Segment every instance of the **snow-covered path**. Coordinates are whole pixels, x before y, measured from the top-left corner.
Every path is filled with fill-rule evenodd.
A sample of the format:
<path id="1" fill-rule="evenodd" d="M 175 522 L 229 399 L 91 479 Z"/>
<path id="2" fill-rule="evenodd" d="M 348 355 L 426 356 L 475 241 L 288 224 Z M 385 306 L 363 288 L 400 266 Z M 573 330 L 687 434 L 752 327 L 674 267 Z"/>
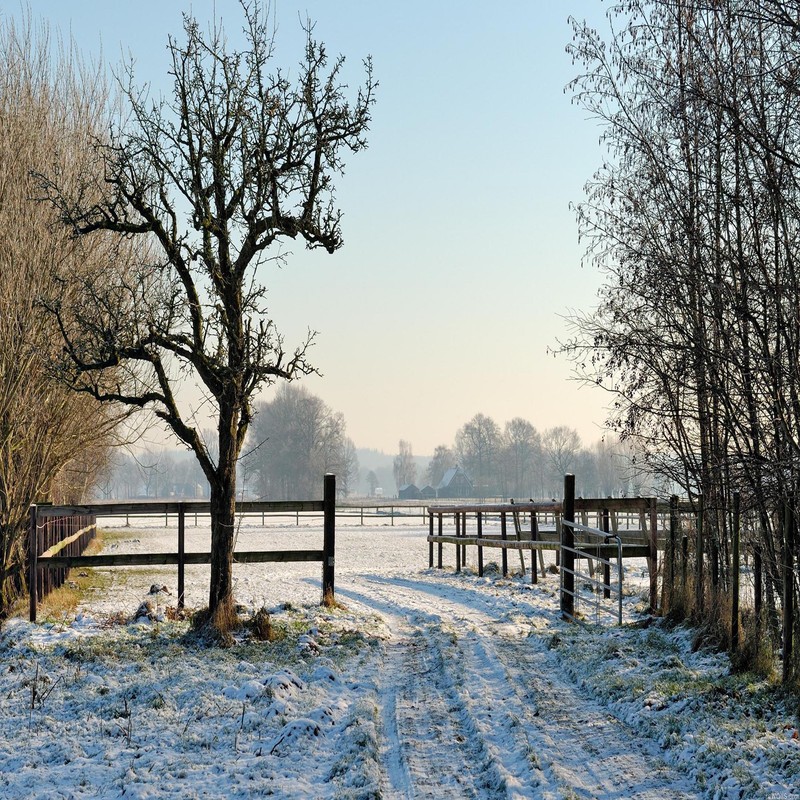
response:
<path id="1" fill-rule="evenodd" d="M 348 604 L 358 604 L 384 617 L 392 634 L 380 675 L 381 714 L 384 734 L 385 797 L 553 798 L 688 798 L 700 795 L 663 763 L 652 744 L 644 743 L 566 678 L 547 647 L 546 639 L 532 627 L 530 611 L 521 600 L 510 613 L 508 599 L 466 588 L 461 591 L 427 581 L 368 575 L 352 580 L 338 592 Z M 545 628 L 540 605 L 536 617 Z"/>

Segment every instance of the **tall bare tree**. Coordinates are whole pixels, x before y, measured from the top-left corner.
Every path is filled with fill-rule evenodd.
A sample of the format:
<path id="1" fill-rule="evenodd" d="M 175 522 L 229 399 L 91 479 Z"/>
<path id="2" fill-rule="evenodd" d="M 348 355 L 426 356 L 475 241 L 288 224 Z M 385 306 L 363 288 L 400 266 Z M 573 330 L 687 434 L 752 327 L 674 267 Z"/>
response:
<path id="1" fill-rule="evenodd" d="M 334 411 L 318 397 L 300 385 L 282 384 L 272 400 L 259 405 L 248 439 L 249 452 L 245 460 L 248 470 L 255 475 L 259 494 L 265 499 L 280 500 L 308 499 L 318 493 L 324 473 L 333 471 L 337 476 L 337 492 L 346 493 L 358 469 L 354 445 L 346 434 L 346 424 L 343 414 Z"/>
<path id="2" fill-rule="evenodd" d="M 29 17 L 20 24 L 0 16 L 0 617 L 24 586 L 25 538 L 28 505 L 36 500 L 79 501 L 105 465 L 117 418 L 91 398 L 78 396 L 54 379 L 49 370 L 50 359 L 62 349 L 61 338 L 54 321 L 33 304 L 36 296 L 59 287 L 60 275 L 83 273 L 108 257 L 108 242 L 99 242 L 96 249 L 85 251 L 71 242 L 67 231 L 62 230 L 52 209 L 35 202 L 38 189 L 31 172 L 55 164 L 66 181 L 73 180 L 76 169 L 87 168 L 85 152 L 86 133 L 101 126 L 106 100 L 102 79 L 85 72 L 65 47 L 58 58 L 47 27 L 37 27 Z"/>
<path id="3" fill-rule="evenodd" d="M 541 436 L 530 422 L 517 416 L 506 423 L 503 436 L 503 465 L 507 475 L 506 486 L 507 492 L 510 496 L 518 498 L 532 497 L 539 488 L 537 477 L 541 470 L 542 452 Z"/>
<path id="4" fill-rule="evenodd" d="M 417 471 L 417 466 L 413 454 L 411 443 L 405 440 L 400 440 L 398 452 L 393 461 L 393 473 L 396 486 L 399 489 L 406 485 L 413 484 L 416 479 Z"/>
<path id="5" fill-rule="evenodd" d="M 456 465 L 456 457 L 451 448 L 446 445 L 438 445 L 435 449 L 434 453 L 426 469 L 426 480 L 430 486 L 436 489 L 447 471 Z"/>
<path id="6" fill-rule="evenodd" d="M 113 271 L 81 284 L 82 301 L 71 306 L 49 302 L 64 332 L 69 377 L 77 388 L 104 402 L 150 409 L 194 452 L 210 485 L 211 529 L 210 626 L 223 632 L 233 623 L 232 564 L 237 463 L 252 417 L 252 398 L 260 387 L 278 380 L 291 380 L 314 370 L 307 357 L 314 334 L 288 352 L 265 307 L 265 289 L 258 281 L 258 268 L 284 239 L 297 239 L 331 253 L 341 247 L 340 213 L 335 205 L 334 178 L 342 172 L 344 153 L 363 149 L 376 87 L 369 59 L 365 62 L 366 82 L 351 100 L 342 79 L 343 57 L 329 63 L 325 47 L 312 39 L 311 27 L 295 84 L 280 69 L 270 73 L 273 43 L 261 3 L 242 0 L 246 46 L 242 51 L 229 48 L 220 24 L 205 34 L 196 19 L 185 15 L 183 42 L 168 38 L 173 86 L 171 97 L 149 103 L 130 77 L 123 89 L 131 117 L 123 126 L 112 129 L 110 143 L 97 142 L 93 153 L 102 166 L 104 180 L 99 182 L 89 173 L 77 191 L 71 191 L 53 174 L 46 183 L 51 200 L 78 238 L 90 239 L 108 232 L 145 241 L 156 255 L 141 260 L 136 271 L 120 276 Z M 216 416 L 218 456 L 213 458 L 188 409 L 181 406 L 177 387 L 188 376 L 202 387 Z M 117 384 L 109 388 L 101 380 L 109 366 L 121 371 Z"/>
<path id="7" fill-rule="evenodd" d="M 611 156 L 587 185 L 587 201 L 579 207 L 579 223 L 593 259 L 607 277 L 600 308 L 575 320 L 580 334 L 571 350 L 591 381 L 602 383 L 616 395 L 611 424 L 625 436 L 638 440 L 650 462 L 689 492 L 704 496 L 703 538 L 699 542 L 694 615 L 704 618 L 703 571 L 709 566 L 711 592 L 724 590 L 730 571 L 728 522 L 732 491 L 742 490 L 745 506 L 760 519 L 759 535 L 752 545 L 765 560 L 768 616 L 777 639 L 776 610 L 784 567 L 799 556 L 775 510 L 784 503 L 800 508 L 800 407 L 798 306 L 800 225 L 800 139 L 795 121 L 800 113 L 800 90 L 797 3 L 777 0 L 707 3 L 696 0 L 630 0 L 617 7 L 612 34 L 604 41 L 590 27 L 577 23 L 571 50 L 582 71 L 573 85 L 576 99 L 602 124 Z"/>
<path id="8" fill-rule="evenodd" d="M 461 465 L 470 476 L 477 496 L 484 497 L 496 494 L 502 480 L 499 464 L 501 437 L 499 428 L 493 419 L 482 414 L 477 414 L 457 431 L 455 439 L 455 449 Z"/>

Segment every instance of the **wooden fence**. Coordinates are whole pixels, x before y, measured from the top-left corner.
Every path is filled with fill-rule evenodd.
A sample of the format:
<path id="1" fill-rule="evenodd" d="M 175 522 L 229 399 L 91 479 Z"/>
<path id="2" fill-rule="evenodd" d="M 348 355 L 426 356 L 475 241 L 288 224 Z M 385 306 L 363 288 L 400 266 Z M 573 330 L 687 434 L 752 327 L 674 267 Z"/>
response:
<path id="1" fill-rule="evenodd" d="M 36 512 L 37 506 L 31 506 L 29 521 L 29 553 L 41 553 L 40 557 L 45 559 L 59 557 L 74 558 L 82 555 L 88 545 L 96 537 L 96 518 L 90 513 L 78 513 L 54 516 L 42 514 L 41 519 Z M 42 600 L 49 594 L 64 584 L 68 573 L 68 567 L 60 566 L 45 570 L 37 570 L 30 583 L 31 603 Z M 44 509 L 45 505 L 37 508 Z"/>
<path id="2" fill-rule="evenodd" d="M 168 501 L 147 503 L 105 503 L 76 506 L 31 506 L 28 562 L 30 595 L 29 620 L 36 621 L 38 601 L 44 596 L 39 586 L 47 584 L 49 572 L 67 570 L 74 567 L 96 567 L 178 565 L 178 608 L 184 607 L 185 564 L 210 564 L 210 552 L 185 552 L 185 521 L 188 514 L 209 514 L 210 503 L 197 501 L 177 502 Z M 56 520 L 68 520 L 94 516 L 136 516 L 177 514 L 177 553 L 98 554 L 89 556 L 63 553 L 65 542 L 55 542 L 43 551 L 41 532 L 67 523 L 51 524 Z M 275 514 L 302 512 L 321 512 L 323 519 L 323 545 L 321 550 L 237 551 L 233 556 L 236 563 L 291 562 L 322 561 L 322 598 L 334 598 L 335 538 L 335 476 L 329 474 L 324 476 L 324 496 L 322 501 L 249 502 L 237 503 L 237 512 Z"/>
<path id="3" fill-rule="evenodd" d="M 648 564 L 649 578 L 649 603 L 653 613 L 658 607 L 658 551 L 665 541 L 669 508 L 667 504 L 659 505 L 655 498 L 606 498 L 598 499 L 573 498 L 571 509 L 559 501 L 452 505 L 429 505 L 429 567 L 434 568 L 434 544 L 438 548 L 437 567 L 442 568 L 443 544 L 455 545 L 456 570 L 460 571 L 468 546 L 477 547 L 478 576 L 483 576 L 484 548 L 499 548 L 501 552 L 501 569 L 504 576 L 508 574 L 507 552 L 512 549 L 519 552 L 523 575 L 527 572 L 523 552 L 532 553 L 531 579 L 534 584 L 538 581 L 536 553 L 544 574 L 542 551 L 555 551 L 557 560 L 574 572 L 574 555 L 564 552 L 564 546 L 575 548 L 570 529 L 560 523 L 564 517 L 587 527 L 592 514 L 602 530 L 604 518 L 608 520 L 610 534 L 619 536 L 623 558 L 645 558 Z M 617 554 L 616 543 L 592 545 L 599 559 Z M 500 517 L 500 535 L 487 535 L 484 529 L 488 519 Z M 453 518 L 454 534 L 445 534 L 443 529 L 444 519 Z M 566 575 L 567 589 L 574 594 L 574 576 Z M 468 520 L 474 520 L 475 535 L 467 535 Z M 638 528 L 629 527 L 634 522 Z"/>

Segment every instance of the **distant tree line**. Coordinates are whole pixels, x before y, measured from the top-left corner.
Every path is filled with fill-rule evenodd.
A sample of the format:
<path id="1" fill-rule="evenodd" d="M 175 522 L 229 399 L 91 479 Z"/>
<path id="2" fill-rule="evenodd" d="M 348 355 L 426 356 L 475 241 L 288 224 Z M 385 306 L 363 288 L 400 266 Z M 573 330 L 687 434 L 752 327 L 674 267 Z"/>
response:
<path id="1" fill-rule="evenodd" d="M 283 384 L 272 399 L 258 405 L 246 451 L 239 465 L 240 498 L 273 500 L 318 498 L 325 471 L 336 474 L 338 495 L 375 495 L 379 487 L 387 498 L 396 495 L 401 486 L 412 484 L 437 487 L 448 470 L 459 465 L 472 480 L 477 497 L 550 499 L 562 497 L 564 473 L 574 472 L 579 492 L 585 496 L 633 496 L 667 491 L 664 486 L 655 486 L 640 452 L 611 436 L 586 446 L 574 429 L 562 425 L 539 432 L 529 421 L 516 417 L 501 428 L 492 418 L 478 413 L 457 431 L 453 445 L 438 445 L 430 457 L 415 456 L 410 441 L 400 440 L 397 455 L 384 457 L 392 465 L 381 468 L 374 465 L 360 470 L 356 444 L 347 436 L 345 418 L 304 387 L 294 384 Z M 208 486 L 201 471 L 189 454 L 142 449 L 133 454 L 117 453 L 113 468 L 97 486 L 96 493 L 104 498 L 141 499 L 160 497 L 208 498 Z"/>
<path id="2" fill-rule="evenodd" d="M 607 496 L 634 495 L 653 490 L 650 474 L 642 469 L 635 449 L 616 440 L 601 440 L 590 446 L 585 446 L 576 430 L 566 426 L 556 426 L 539 432 L 530 421 L 518 417 L 510 420 L 501 428 L 492 418 L 482 414 L 477 414 L 457 430 L 452 446 L 443 444 L 436 447 L 425 472 L 424 482 L 435 489 L 449 468 L 460 466 L 471 478 L 477 497 L 520 498 L 560 498 L 563 492 L 563 476 L 569 472 L 576 474 L 578 491 L 585 496 Z"/>

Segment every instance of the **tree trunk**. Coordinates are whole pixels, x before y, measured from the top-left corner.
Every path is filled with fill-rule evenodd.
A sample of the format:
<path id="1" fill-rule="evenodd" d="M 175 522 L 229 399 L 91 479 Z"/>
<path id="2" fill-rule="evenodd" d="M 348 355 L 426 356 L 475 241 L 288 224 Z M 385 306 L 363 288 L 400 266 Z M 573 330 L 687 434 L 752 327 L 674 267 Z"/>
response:
<path id="1" fill-rule="evenodd" d="M 235 523 L 235 466 L 224 468 L 221 464 L 217 471 L 218 480 L 211 485 L 210 498 L 211 533 L 211 558 L 209 600 L 209 619 L 213 627 L 224 632 L 231 627 L 234 615 L 232 569 Z"/>

